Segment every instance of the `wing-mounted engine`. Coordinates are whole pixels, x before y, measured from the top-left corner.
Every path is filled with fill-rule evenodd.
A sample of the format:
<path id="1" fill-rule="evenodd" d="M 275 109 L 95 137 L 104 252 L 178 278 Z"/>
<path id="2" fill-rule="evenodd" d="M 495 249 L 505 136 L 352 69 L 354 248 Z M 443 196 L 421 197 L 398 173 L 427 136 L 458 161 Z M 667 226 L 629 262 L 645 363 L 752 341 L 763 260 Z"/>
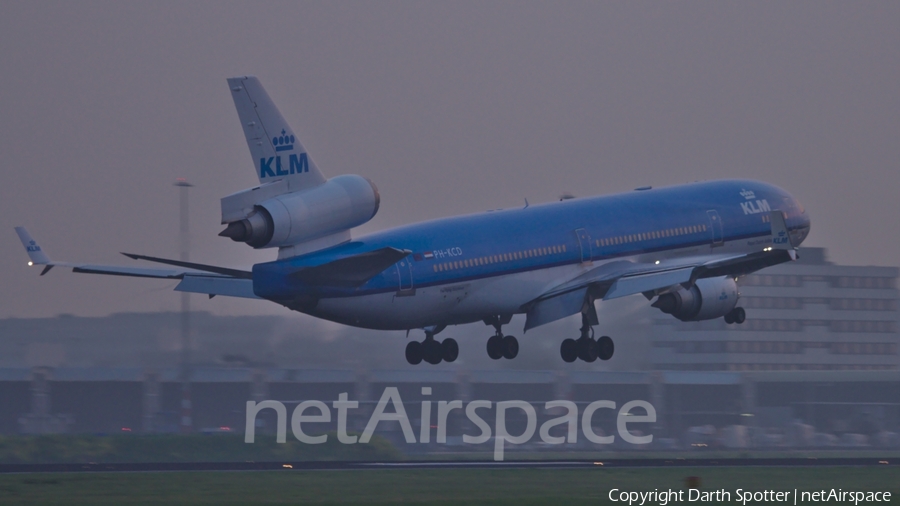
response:
<path id="1" fill-rule="evenodd" d="M 288 187 L 284 180 L 237 193 L 222 199 L 222 222 L 229 226 L 218 235 L 240 242 L 244 242 L 255 248 L 288 247 L 343 233 L 372 219 L 378 211 L 380 199 L 377 189 L 368 179 L 355 175 L 336 176 L 316 187 L 281 194 Z"/>
<path id="2" fill-rule="evenodd" d="M 652 306 L 683 321 L 696 321 L 713 319 L 725 316 L 735 308 L 739 295 L 737 285 L 733 278 L 729 277 L 707 278 L 697 280 L 690 289 L 681 288 L 675 291 L 660 295 Z"/>

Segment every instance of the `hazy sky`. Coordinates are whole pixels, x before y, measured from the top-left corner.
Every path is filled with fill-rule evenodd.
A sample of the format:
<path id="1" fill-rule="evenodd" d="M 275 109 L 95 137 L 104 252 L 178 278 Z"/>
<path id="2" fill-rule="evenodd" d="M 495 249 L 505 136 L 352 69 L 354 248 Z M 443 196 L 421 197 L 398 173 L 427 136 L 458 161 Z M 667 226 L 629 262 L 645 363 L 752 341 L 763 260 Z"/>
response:
<path id="1" fill-rule="evenodd" d="M 828 247 L 833 260 L 843 263 L 893 265 L 900 263 L 897 219 L 900 204 L 900 2 L 365 2 L 361 3 L 187 2 L 0 2 L 0 317 L 168 310 L 179 306 L 172 282 L 74 274 L 60 268 L 42 278 L 31 268 L 12 227 L 25 224 L 53 259 L 135 265 L 118 251 L 177 257 L 177 176 L 191 180 L 192 260 L 241 267 L 273 258 L 273 250 L 256 251 L 218 236 L 220 197 L 253 186 L 257 181 L 225 80 L 234 75 L 257 74 L 326 176 L 357 172 L 375 181 L 382 195 L 381 212 L 361 231 L 373 231 L 429 218 L 553 200 L 566 191 L 582 196 L 717 178 L 755 178 L 785 187 L 805 204 L 814 222 L 807 244 Z M 288 312 L 266 302 L 197 296 L 193 308 L 225 314 Z"/>

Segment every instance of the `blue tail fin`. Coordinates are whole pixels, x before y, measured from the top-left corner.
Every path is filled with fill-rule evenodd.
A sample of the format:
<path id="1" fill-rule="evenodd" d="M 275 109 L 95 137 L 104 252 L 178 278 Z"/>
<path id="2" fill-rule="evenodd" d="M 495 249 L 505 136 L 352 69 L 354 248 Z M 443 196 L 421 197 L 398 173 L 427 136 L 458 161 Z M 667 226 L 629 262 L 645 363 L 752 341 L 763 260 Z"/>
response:
<path id="1" fill-rule="evenodd" d="M 291 191 L 317 186 L 327 181 L 304 148 L 257 78 L 253 76 L 228 78 L 228 82 L 256 170 L 256 175 L 262 183 L 289 178 Z"/>

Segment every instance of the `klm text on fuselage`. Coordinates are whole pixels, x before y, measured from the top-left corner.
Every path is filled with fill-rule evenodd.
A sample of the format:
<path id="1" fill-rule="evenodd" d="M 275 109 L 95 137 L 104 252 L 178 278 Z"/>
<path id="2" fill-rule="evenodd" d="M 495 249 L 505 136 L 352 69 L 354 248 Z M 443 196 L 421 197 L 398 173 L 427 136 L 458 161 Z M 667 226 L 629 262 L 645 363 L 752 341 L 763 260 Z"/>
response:
<path id="1" fill-rule="evenodd" d="M 761 199 L 763 200 L 749 201 L 740 203 L 742 209 L 745 215 L 753 214 L 757 214 L 771 211 L 769 204 L 766 199 Z"/>
<path id="2" fill-rule="evenodd" d="M 282 159 L 281 155 L 267 158 L 260 158 L 260 178 L 282 176 L 299 173 L 308 172 L 308 160 L 306 152 L 299 154 L 291 154 L 289 157 L 289 168 L 285 169 L 282 163 Z"/>

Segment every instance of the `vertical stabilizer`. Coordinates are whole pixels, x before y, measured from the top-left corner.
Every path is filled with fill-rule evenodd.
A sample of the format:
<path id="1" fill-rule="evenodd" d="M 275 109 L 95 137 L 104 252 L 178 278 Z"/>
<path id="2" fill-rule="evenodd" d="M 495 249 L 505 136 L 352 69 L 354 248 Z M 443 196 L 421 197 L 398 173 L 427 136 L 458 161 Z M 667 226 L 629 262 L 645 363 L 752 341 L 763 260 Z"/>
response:
<path id="1" fill-rule="evenodd" d="M 227 79 L 256 170 L 256 174 L 262 184 L 283 179 L 288 180 L 291 191 L 295 191 L 316 186 L 325 182 L 326 180 L 279 111 L 257 78 L 253 76 L 247 76 Z"/>

